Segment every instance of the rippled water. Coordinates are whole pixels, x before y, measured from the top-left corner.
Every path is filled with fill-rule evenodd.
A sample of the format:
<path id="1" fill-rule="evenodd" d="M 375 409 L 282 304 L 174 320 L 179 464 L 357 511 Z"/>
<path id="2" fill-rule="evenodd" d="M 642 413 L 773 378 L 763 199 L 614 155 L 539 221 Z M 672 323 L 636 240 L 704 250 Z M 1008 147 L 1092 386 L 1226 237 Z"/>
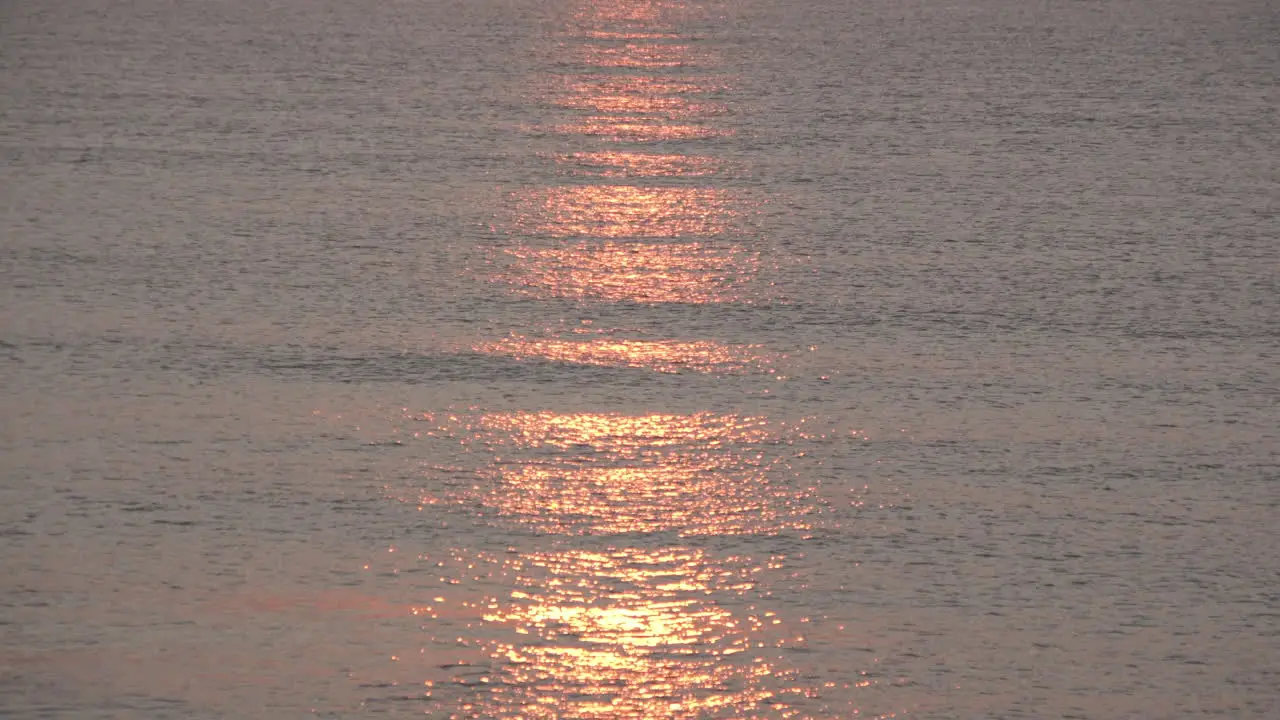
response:
<path id="1" fill-rule="evenodd" d="M 1279 14 L 1263 0 L 1131 2 L 638 0 L 123 3 L 16 3 L 0 8 L 0 400 L 0 714 L 15 717 L 339 717 L 378 713 L 447 718 L 1274 717 L 1280 714 L 1280 427 Z"/>

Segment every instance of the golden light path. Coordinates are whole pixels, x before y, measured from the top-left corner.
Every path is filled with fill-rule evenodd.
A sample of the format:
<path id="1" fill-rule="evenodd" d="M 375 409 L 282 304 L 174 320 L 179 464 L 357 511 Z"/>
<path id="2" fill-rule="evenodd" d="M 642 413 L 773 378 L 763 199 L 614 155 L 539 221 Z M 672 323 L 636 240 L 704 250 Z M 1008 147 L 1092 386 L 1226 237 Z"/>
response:
<path id="1" fill-rule="evenodd" d="M 608 108 L 614 111 L 674 119 L 681 116 L 685 119 L 693 120 L 725 114 L 730 110 L 723 102 L 709 99 L 713 95 L 729 88 L 724 80 L 710 75 L 667 76 L 644 74 L 623 74 L 593 73 L 560 79 L 552 86 L 549 101 L 556 106 L 575 109 L 597 109 Z M 688 110 L 679 116 L 673 117 L 670 112 Z"/>
<path id="2" fill-rule="evenodd" d="M 628 185 L 582 185 L 532 189 L 518 193 L 512 200 L 511 230 L 521 234 L 557 238 L 591 237 L 600 239 L 705 237 L 725 233 L 741 214 L 735 197 L 721 188 L 639 187 Z"/>
<path id="3" fill-rule="evenodd" d="M 706 243 L 582 243 L 569 246 L 509 249 L 505 252 L 515 261 L 508 272 L 496 274 L 494 279 L 507 285 L 515 291 L 532 296 L 651 303 L 707 303 L 748 302 L 752 299 L 751 286 L 759 264 L 758 255 L 733 246 L 716 246 Z"/>
<path id="4" fill-rule="evenodd" d="M 565 153 L 556 156 L 555 160 L 561 169 L 573 174 L 614 178 L 641 177 L 694 177 L 712 175 L 722 171 L 726 164 L 715 158 L 703 156 L 666 153 L 654 153 L 618 150 L 614 151 Z"/>
<path id="5" fill-rule="evenodd" d="M 606 93 L 564 98 L 559 103 L 562 107 L 591 110 L 602 113 L 640 113 L 659 116 L 674 120 L 694 116 L 703 116 L 725 111 L 722 105 L 711 103 L 699 103 L 679 96 L 638 98 L 632 95 Z"/>
<path id="6" fill-rule="evenodd" d="M 661 32 L 671 30 L 669 24 L 663 22 L 663 14 L 684 4 L 683 2 L 666 2 L 662 0 L 602 0 L 598 2 L 585 2 L 574 14 L 573 21 L 570 26 L 570 32 L 579 37 L 586 36 L 590 33 L 604 31 L 616 31 L 620 28 L 627 28 L 632 32 Z"/>
<path id="7" fill-rule="evenodd" d="M 668 27 L 646 25 L 654 20 L 631 15 L 624 20 L 591 12 L 577 18 L 588 26 L 571 33 L 561 45 L 561 65 L 588 69 L 588 74 L 562 76 L 552 81 L 563 85 L 549 89 L 546 100 L 557 107 L 591 114 L 550 126 L 549 131 L 567 136 L 583 136 L 618 142 L 643 143 L 698 140 L 730 135 L 729 129 L 708 124 L 704 121 L 729 112 L 728 106 L 708 96 L 724 87 L 724 82 L 705 73 L 721 61 L 704 46 L 695 45 Z"/>
<path id="8" fill-rule="evenodd" d="M 488 507 L 502 517 L 545 533 L 573 535 L 672 532 L 680 536 L 757 534 L 810 529 L 818 507 L 809 488 L 797 487 L 788 466 L 790 444 L 805 437 L 797 428 L 770 428 L 763 419 L 710 414 L 674 415 L 562 414 L 543 412 L 484 415 L 475 431 L 481 441 L 502 452 L 502 459 L 480 473 L 490 481 L 485 491 L 464 501 Z"/>
<path id="9" fill-rule="evenodd" d="M 620 35 L 605 38 L 598 34 L 591 39 L 604 40 L 616 40 L 621 39 L 634 40 L 623 45 L 598 44 L 594 45 L 581 44 L 574 47 L 572 62 L 593 67 L 606 67 L 618 69 L 636 69 L 653 70 L 672 69 L 705 65 L 715 61 L 705 50 L 697 50 L 689 44 L 672 42 L 670 38 L 655 37 L 651 34 L 647 37 Z"/>
<path id="10" fill-rule="evenodd" d="M 644 453 L 673 447 L 688 446 L 725 447 L 729 443 L 763 443 L 778 435 L 763 418 L 748 416 L 732 416 L 701 413 L 691 415 L 653 414 L 635 416 L 603 413 L 558 413 L 545 411 L 533 413 L 492 413 L 481 416 L 475 428 L 481 435 L 497 434 L 516 447 L 551 447 L 567 450 L 586 447 L 620 453 L 628 457 L 637 457 Z"/>
<path id="11" fill-rule="evenodd" d="M 501 340 L 475 343 L 472 347 L 474 351 L 485 354 L 506 356 L 523 361 L 538 360 L 590 366 L 645 369 L 667 374 L 688 372 L 731 374 L 750 372 L 776 373 L 774 365 L 779 356 L 769 354 L 756 345 L 737 345 L 708 340 L 654 340 L 616 339 L 608 337 L 577 339 L 527 337 L 514 334 Z"/>
<path id="12" fill-rule="evenodd" d="M 807 539 L 823 519 L 824 501 L 795 469 L 805 452 L 796 446 L 817 439 L 803 427 L 747 414 L 630 412 L 477 411 L 444 418 L 431 435 L 466 448 L 456 465 L 425 465 L 443 477 L 406 501 L 464 509 L 518 540 L 505 554 L 465 549 L 456 566 L 457 600 L 437 598 L 456 615 L 429 608 L 429 621 L 443 624 L 440 647 L 480 652 L 442 686 L 453 693 L 443 708 L 458 717 L 619 719 L 770 718 L 818 717 L 812 678 L 802 678 L 788 654 L 806 648 L 802 620 L 785 620 L 770 608 L 760 574 L 782 568 L 783 556 L 758 558 L 681 545 L 717 543 L 716 538 L 793 534 Z M 679 151 L 732 136 L 724 77 L 713 47 L 679 31 L 678 17 L 692 9 L 685 0 L 603 0 L 582 3 L 551 49 L 555 71 L 533 81 L 539 105 L 555 114 L 531 130 L 566 141 L 563 151 L 548 154 L 565 184 L 528 187 L 513 192 L 493 229 L 507 240 L 492 256 L 488 279 L 529 300 L 568 299 L 591 303 L 750 303 L 769 295 L 757 286 L 761 255 L 749 241 L 755 205 L 730 184 L 690 184 L 733 169 L 713 155 Z M 514 328 L 507 336 L 473 343 L 473 351 L 521 360 L 673 373 L 780 375 L 777 366 L 786 357 L 755 345 L 720 342 L 700 334 L 672 335 L 573 326 L 571 318 L 557 329 Z"/>
<path id="13" fill-rule="evenodd" d="M 803 538 L 821 524 L 830 500 L 819 495 L 816 486 L 802 483 L 798 466 L 809 467 L 811 450 L 841 435 L 841 431 L 805 418 L 786 423 L 757 416 L 704 412 L 689 414 L 640 414 L 537 411 L 475 412 L 414 416 L 415 421 L 429 424 L 424 434 L 444 444 L 435 455 L 448 455 L 461 446 L 468 461 L 447 468 L 452 476 L 465 478 L 445 486 L 430 482 L 398 498 L 421 507 L 444 505 L 473 508 L 497 524 L 531 530 L 545 537 L 612 536 L 652 537 L 656 532 L 674 537 L 798 534 Z M 424 462 L 427 478 L 443 468 Z"/>
<path id="14" fill-rule="evenodd" d="M 599 182 L 523 189 L 510 196 L 509 215 L 495 226 L 519 242 L 505 249 L 490 280 L 507 285 L 512 292 L 539 299 L 560 298 L 614 302 L 661 303 L 753 302 L 769 296 L 753 284 L 759 270 L 759 254 L 741 243 L 749 228 L 752 206 L 737 192 L 720 187 Z M 625 143 L 706 138 L 727 132 L 706 121 L 729 112 L 724 103 L 710 97 L 726 88 L 726 81 L 711 74 L 720 60 L 665 21 L 672 12 L 681 12 L 683 4 L 622 2 L 593 3 L 580 9 L 566 30 L 558 55 L 565 68 L 587 67 L 588 72 L 554 75 L 543 101 L 576 114 L 549 130 L 570 139 L 586 136 Z M 507 339 L 475 345 L 480 352 L 585 364 L 651 368 L 662 372 L 740 370 L 753 365 L 771 365 L 771 360 L 748 357 L 750 348 L 721 345 L 709 340 L 667 341 L 529 337 L 519 331 Z M 596 150 L 554 155 L 561 172 L 587 178 L 674 180 L 709 176 L 725 169 L 725 163 L 711 156 L 634 149 Z"/>
<path id="15" fill-rule="evenodd" d="M 720 131 L 703 126 L 688 124 L 679 124 L 658 120 L 628 116 L 594 116 L 577 123 L 556 125 L 553 130 L 563 133 L 572 133 L 603 138 L 618 142 L 651 143 L 666 141 L 682 141 L 706 139 L 716 136 Z"/>
<path id="16" fill-rule="evenodd" d="M 771 712 L 785 712 L 789 696 L 804 694 L 761 648 L 802 647 L 805 639 L 777 632 L 772 616 L 743 601 L 739 612 L 730 612 L 709 597 L 744 594 L 754 586 L 753 576 L 761 567 L 732 571 L 698 550 L 678 548 L 574 550 L 528 554 L 515 563 L 518 589 L 486 611 L 482 619 L 528 637 L 528 643 L 494 642 L 491 655 L 502 664 L 501 681 L 479 704 L 499 716 L 517 707 L 521 718 L 703 718 L 726 710 L 745 718 L 767 702 Z"/>
<path id="17" fill-rule="evenodd" d="M 477 410 L 415 417 L 431 426 L 427 436 L 463 446 L 472 470 L 447 490 L 428 482 L 419 498 L 404 497 L 422 507 L 446 504 L 477 511 L 499 526 L 529 530 L 542 541 L 500 552 L 456 548 L 447 558 L 424 558 L 427 571 L 440 577 L 439 596 L 414 610 L 433 649 L 418 681 L 443 710 L 464 709 L 471 717 L 693 720 L 697 718 L 837 718 L 813 699 L 817 690 L 792 661 L 809 646 L 809 618 L 787 618 L 770 607 L 771 575 L 788 572 L 786 555 L 748 556 L 681 544 L 684 538 L 807 533 L 821 520 L 823 504 L 790 464 L 831 434 L 804 419 L 782 423 L 761 416 L 711 413 L 487 412 Z"/>

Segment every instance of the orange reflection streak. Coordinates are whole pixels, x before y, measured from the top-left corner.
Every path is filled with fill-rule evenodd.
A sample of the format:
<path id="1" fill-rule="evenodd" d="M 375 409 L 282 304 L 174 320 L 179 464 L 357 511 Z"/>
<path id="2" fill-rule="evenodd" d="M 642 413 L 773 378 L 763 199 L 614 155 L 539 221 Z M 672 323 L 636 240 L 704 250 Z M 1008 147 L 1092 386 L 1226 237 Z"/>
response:
<path id="1" fill-rule="evenodd" d="M 734 207 L 736 199 L 723 189 L 589 185 L 557 187 L 530 191 L 516 198 L 514 228 L 525 233 L 554 237 L 640 238 L 709 236 L 724 233 L 740 212 Z"/>
<path id="2" fill-rule="evenodd" d="M 550 130 L 561 134 L 594 136 L 618 142 L 652 142 L 666 140 L 691 140 L 730 135 L 730 130 L 702 124 L 704 120 L 728 112 L 722 103 L 696 99 L 696 94 L 710 92 L 708 80 L 701 84 L 646 76 L 626 78 L 597 78 L 572 84 L 566 94 L 556 97 L 552 103 L 568 109 L 589 111 L 590 116 L 553 126 Z"/>
<path id="3" fill-rule="evenodd" d="M 757 532 L 762 528 L 783 526 L 795 529 L 808 529 L 808 524 L 799 520 L 805 510 L 795 507 L 797 499 L 784 490 L 769 487 L 768 471 L 737 467 L 728 459 L 726 468 L 702 456 L 672 456 L 665 458 L 666 465 L 630 467 L 575 467 L 565 464 L 546 466 L 528 465 L 500 472 L 501 491 L 484 500 L 500 513 L 548 534 L 617 534 L 674 531 L 683 537 L 706 535 L 739 535 Z"/>
<path id="4" fill-rule="evenodd" d="M 582 98 L 607 97 L 628 97 L 641 105 L 628 108 L 633 111 L 643 111 L 645 102 L 663 103 L 673 98 L 693 99 L 726 89 L 725 82 L 705 76 L 667 77 L 655 75 L 628 75 L 624 76 L 590 75 L 564 80 L 564 89 L 556 93 L 556 102 L 576 102 Z M 713 107 L 723 107 L 717 103 Z"/>
<path id="5" fill-rule="evenodd" d="M 711 59 L 704 53 L 695 53 L 689 45 L 659 42 L 629 42 L 622 46 L 576 45 L 574 54 L 578 63 L 596 67 L 613 69 L 628 68 L 656 69 L 675 68 L 706 63 Z"/>
<path id="6" fill-rule="evenodd" d="M 586 3 L 575 12 L 574 19 L 579 25 L 613 28 L 630 24 L 635 26 L 637 31 L 656 31 L 664 25 L 660 22 L 662 13 L 672 7 L 662 1 L 648 0 L 635 1 L 629 0 L 615 0 Z"/>
<path id="7" fill-rule="evenodd" d="M 616 142 L 649 143 L 668 141 L 681 141 L 707 139 L 730 134 L 728 130 L 689 124 L 678 124 L 660 120 L 640 119 L 633 116 L 593 116 L 579 122 L 559 124 L 552 127 L 552 131 L 561 134 L 573 134 L 597 137 Z"/>
<path id="8" fill-rule="evenodd" d="M 749 714 L 767 701 L 770 712 L 785 711 L 790 675 L 751 650 L 764 644 L 779 645 L 766 635 L 773 627 L 748 609 L 738 616 L 708 598 L 714 594 L 740 595 L 754 585 L 752 574 L 758 570 L 720 565 L 701 551 L 683 548 L 610 550 L 531 553 L 520 557 L 517 587 L 506 602 L 494 603 L 483 619 L 491 625 L 508 627 L 533 639 L 522 644 L 493 642 L 491 657 L 502 663 L 501 679 L 481 702 L 491 711 L 518 708 L 523 716 L 535 718 L 696 718 L 723 709 Z"/>
<path id="9" fill-rule="evenodd" d="M 759 417 L 700 413 L 691 415 L 659 414 L 632 416 L 607 413 L 566 413 L 543 412 L 491 413 L 482 416 L 475 428 L 478 434 L 493 442 L 528 448 L 548 446 L 563 449 L 584 448 L 620 453 L 635 458 L 639 451 L 675 447 L 721 447 L 726 443 L 764 443 L 776 434 L 769 429 L 765 419 Z"/>
<path id="10" fill-rule="evenodd" d="M 605 177 L 691 177 L 715 174 L 725 164 L 716 159 L 702 156 L 632 152 L 586 152 L 562 154 L 555 159 L 563 168 L 568 165 L 575 174 L 594 175 Z"/>
<path id="11" fill-rule="evenodd" d="M 472 349 L 481 353 L 507 356 L 522 360 L 538 359 L 566 363 L 596 366 L 642 368 L 664 373 L 678 373 L 688 371 L 707 373 L 739 373 L 752 370 L 773 373 L 773 358 L 762 352 L 757 345 L 731 345 L 709 340 L 680 341 L 676 340 L 634 340 L 601 338 L 588 340 L 537 339 L 513 334 L 501 341 L 476 343 Z"/>
<path id="12" fill-rule="evenodd" d="M 462 655 L 458 663 L 423 663 L 421 672 L 448 676 L 439 686 L 441 716 L 506 718 L 660 719 L 806 717 L 818 688 L 791 667 L 785 653 L 805 647 L 804 638 L 755 604 L 780 586 L 755 587 L 767 563 L 669 544 L 697 536 L 711 548 L 730 544 L 704 538 L 795 533 L 805 538 L 823 518 L 822 487 L 801 484 L 801 428 L 740 415 L 524 412 L 484 413 L 478 409 L 447 416 L 430 436 L 461 446 L 430 460 L 431 479 L 404 498 L 422 508 L 444 504 L 497 531 L 481 537 L 513 538 L 504 555 L 465 551 L 454 574 L 441 570 L 440 583 L 457 589 L 436 598 L 458 615 L 448 617 L 437 604 L 417 608 L 433 641 Z M 681 142 L 647 152 L 600 151 L 558 154 L 559 170 L 586 176 L 577 184 L 516 192 L 498 224 L 507 234 L 506 264 L 491 279 L 532 297 L 644 302 L 724 303 L 744 300 L 743 289 L 759 275 L 760 255 L 741 244 L 755 208 L 729 187 L 699 188 L 664 179 L 633 185 L 600 185 L 599 177 L 698 177 L 720 171 L 721 164 L 708 158 L 672 154 Z M 715 44 L 694 41 L 663 19 L 684 19 L 691 9 L 684 0 L 594 0 L 581 6 L 556 53 L 556 75 L 536 100 L 558 116 L 538 131 L 562 134 L 568 150 L 600 150 L 616 143 L 700 140 L 731 134 L 712 121 L 729 112 L 725 82 L 714 78 Z M 473 345 L 476 352 L 527 360 L 678 373 L 772 373 L 781 355 L 689 335 L 625 337 L 623 331 L 562 327 L 534 336 L 518 333 Z M 443 560 L 421 569 L 435 575 Z"/>
<path id="13" fill-rule="evenodd" d="M 620 115 L 629 113 L 654 118 L 660 118 L 672 120 L 697 119 L 727 112 L 726 107 L 718 103 L 694 101 L 686 98 L 673 96 L 645 97 L 623 94 L 599 94 L 595 95 L 572 96 L 560 99 L 557 104 L 566 108 L 588 110 L 603 114 Z"/>
<path id="14" fill-rule="evenodd" d="M 510 285 L 515 291 L 538 297 L 588 298 L 649 303 L 711 303 L 743 301 L 745 288 L 757 273 L 759 262 L 758 255 L 733 248 L 716 248 L 697 243 L 679 244 L 611 243 L 542 249 L 524 248 L 506 251 L 517 260 L 509 271 L 494 278 Z"/>
<path id="15" fill-rule="evenodd" d="M 811 488 L 801 488 L 785 481 L 791 473 L 783 448 L 802 436 L 796 431 L 778 432 L 757 418 L 705 414 L 628 416 L 611 414 L 560 414 L 545 412 L 486 414 L 473 429 L 476 439 L 502 452 L 503 459 L 478 473 L 490 480 L 488 488 L 471 488 L 463 501 L 494 509 L 498 516 L 547 533 L 574 535 L 672 531 L 682 536 L 747 534 L 812 529 L 812 515 L 819 510 Z"/>
<path id="16" fill-rule="evenodd" d="M 623 43 L 609 42 L 613 37 L 640 34 L 596 29 L 588 31 L 565 45 L 570 49 L 564 64 L 591 68 L 598 72 L 575 79 L 565 79 L 566 87 L 550 92 L 549 102 L 560 107 L 591 112 L 591 117 L 552 126 L 553 132 L 594 136 L 625 142 L 645 142 L 700 139 L 730 134 L 727 129 L 701 125 L 702 120 L 729 112 L 724 104 L 706 98 L 709 94 L 723 89 L 723 83 L 706 76 L 685 76 L 686 72 L 712 66 L 719 62 L 704 49 L 678 42 L 638 39 Z"/>
<path id="17" fill-rule="evenodd" d="M 580 38 L 598 40 L 628 40 L 632 41 L 643 40 L 680 40 L 684 36 L 673 32 L 647 31 L 622 31 L 600 30 L 585 30 L 573 36 L 575 38 Z"/>

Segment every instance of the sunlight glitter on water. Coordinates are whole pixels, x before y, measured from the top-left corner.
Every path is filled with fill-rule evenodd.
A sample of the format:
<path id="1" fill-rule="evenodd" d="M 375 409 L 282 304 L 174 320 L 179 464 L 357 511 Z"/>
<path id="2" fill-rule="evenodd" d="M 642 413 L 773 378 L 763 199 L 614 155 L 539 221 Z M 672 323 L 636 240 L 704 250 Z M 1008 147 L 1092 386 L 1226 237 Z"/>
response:
<path id="1" fill-rule="evenodd" d="M 770 485 L 769 468 L 736 467 L 730 458 L 722 468 L 704 458 L 672 456 L 666 459 L 667 465 L 607 468 L 575 467 L 571 461 L 548 467 L 528 465 L 496 473 L 498 490 L 480 500 L 484 505 L 544 532 L 562 534 L 612 534 L 674 531 L 682 536 L 705 535 L 733 535 L 762 532 L 777 526 L 806 530 L 804 492 Z"/>
<path id="2" fill-rule="evenodd" d="M 789 464 L 793 443 L 806 439 L 800 428 L 770 427 L 764 419 L 709 414 L 641 416 L 539 412 L 485 414 L 470 431 L 460 431 L 469 442 L 487 447 L 494 455 L 492 462 L 476 471 L 487 483 L 464 489 L 455 502 L 480 505 L 503 519 L 550 534 L 584 535 L 672 532 L 681 536 L 734 535 L 811 529 L 821 508 L 811 489 L 799 485 Z"/>
<path id="3" fill-rule="evenodd" d="M 630 87 L 625 86 L 621 88 L 587 88 L 596 92 L 585 92 L 559 99 L 556 104 L 564 108 L 587 110 L 607 116 L 621 116 L 631 114 L 642 117 L 659 118 L 675 121 L 705 117 L 726 113 L 727 109 L 723 104 L 697 100 L 676 96 L 637 95 Z"/>
<path id="4" fill-rule="evenodd" d="M 542 298 L 556 297 L 649 303 L 704 303 L 749 302 L 759 293 L 752 282 L 759 267 L 759 256 L 734 246 L 714 246 L 703 243 L 617 243 L 609 242 L 545 248 L 524 247 L 505 251 L 515 261 L 492 279 L 505 284 L 514 292 Z"/>
<path id="5" fill-rule="evenodd" d="M 546 102 L 560 107 L 600 109 L 602 103 L 616 111 L 640 115 L 653 113 L 655 117 L 678 118 L 667 114 L 673 110 L 688 110 L 677 117 L 690 120 L 701 117 L 718 115 L 728 110 L 724 103 L 709 99 L 728 88 L 726 79 L 711 74 L 687 75 L 628 74 L 592 73 L 588 75 L 549 79 L 545 95 Z"/>
<path id="6" fill-rule="evenodd" d="M 668 141 L 702 140 L 728 134 L 727 130 L 700 125 L 672 123 L 668 121 L 622 115 L 618 116 L 593 116 L 576 123 L 567 123 L 553 126 L 552 131 L 563 134 L 576 134 L 601 138 L 614 142 L 653 143 Z"/>
<path id="7" fill-rule="evenodd" d="M 793 663 L 809 647 L 808 623 L 787 620 L 768 606 L 766 585 L 786 559 L 782 555 L 756 561 L 740 556 L 720 556 L 677 544 L 641 548 L 604 545 L 592 549 L 568 548 L 502 553 L 459 551 L 430 564 L 446 582 L 458 582 L 439 603 L 457 609 L 451 616 L 423 623 L 427 644 L 418 652 L 405 652 L 408 663 L 396 670 L 407 687 L 429 687 L 429 707 L 470 709 L 475 717 L 675 719 L 719 717 L 797 717 L 793 703 L 812 706 L 819 689 Z M 464 638 L 449 634 L 465 627 Z"/>
<path id="8" fill-rule="evenodd" d="M 712 175 L 722 171 L 726 164 L 715 157 L 666 153 L 649 153 L 619 150 L 610 152 L 606 151 L 567 153 L 558 154 L 554 159 L 567 174 L 616 178 L 621 177 L 694 177 Z"/>
<path id="9" fill-rule="evenodd" d="M 706 51 L 699 51 L 687 44 L 680 44 L 668 42 L 629 42 L 622 46 L 592 45 L 581 44 L 575 47 L 573 58 L 576 63 L 597 68 L 654 70 L 659 69 L 676 69 L 691 65 L 703 64 L 713 59 L 707 56 Z"/>
<path id="10" fill-rule="evenodd" d="M 642 187 L 627 185 L 584 185 L 532 189 L 516 193 L 511 202 L 512 214 L 509 230 L 516 233 L 554 238 L 592 237 L 603 239 L 704 237 L 725 233 L 732 228 L 734 220 L 744 214 L 743 198 L 723 189 L 706 188 Z"/>
<path id="11" fill-rule="evenodd" d="M 776 362 L 782 356 L 767 352 L 757 345 L 727 344 L 711 340 L 648 340 L 608 338 L 568 339 L 558 337 L 540 338 L 514 334 L 501 340 L 476 343 L 472 348 L 475 352 L 508 357 L 523 361 L 538 360 L 580 365 L 644 369 L 664 373 L 696 372 L 701 373 L 732 374 L 751 372 L 774 374 Z"/>
<path id="12" fill-rule="evenodd" d="M 590 75 L 545 78 L 548 83 L 544 101 L 559 108 L 591 114 L 562 123 L 551 123 L 548 130 L 559 135 L 593 137 L 620 142 L 649 143 L 663 141 L 704 139 L 732 134 L 728 129 L 706 124 L 706 120 L 730 112 L 726 105 L 709 97 L 724 87 L 723 81 L 703 75 L 689 75 L 715 67 L 720 60 L 703 48 L 674 40 L 680 36 L 637 38 L 618 43 L 619 36 L 656 34 L 652 32 L 631 33 L 596 29 L 574 36 L 560 48 L 564 56 L 557 61 L 567 68 L 585 68 Z"/>
<path id="13" fill-rule="evenodd" d="M 5 4 L 0 291 L 0 537 L 0 716 L 254 718 L 318 716 L 721 718 L 916 717 L 1274 717 L 1277 706 L 1275 507 L 1280 507 L 1276 342 L 1276 197 L 1275 28 L 1259 0 L 1030 3 L 996 0 L 932 3 L 736 0 L 369 2 L 130 0 L 93 13 L 74 0 Z M 785 422 L 802 416 L 840 429 L 806 441 Z"/>
<path id="14" fill-rule="evenodd" d="M 663 141 L 684 141 L 726 137 L 732 134 L 732 129 L 708 124 L 705 120 L 728 113 L 728 108 L 720 103 L 696 98 L 696 94 L 708 93 L 712 83 L 665 82 L 653 77 L 623 79 L 609 78 L 574 83 L 569 89 L 569 93 L 551 98 L 552 104 L 568 110 L 584 111 L 590 114 L 548 126 L 551 132 L 568 136 L 580 135 L 624 143 L 655 143 Z"/>
<path id="15" fill-rule="evenodd" d="M 811 680 L 802 680 L 787 653 L 804 651 L 806 640 L 755 588 L 759 572 L 782 567 L 782 557 L 759 560 L 669 544 L 681 539 L 792 535 L 804 539 L 824 524 L 827 501 L 792 465 L 806 461 L 796 444 L 814 439 L 801 427 L 750 415 L 595 412 L 484 412 L 478 410 L 443 422 L 436 436 L 466 449 L 456 466 L 425 465 L 419 498 L 407 490 L 403 502 L 460 508 L 507 532 L 532 533 L 541 549 L 510 548 L 506 557 L 472 553 L 458 582 L 469 606 L 482 612 L 456 641 L 484 652 L 467 671 L 465 708 L 485 717 L 602 718 L 788 717 L 793 699 L 814 696 Z M 659 20 L 679 4 L 606 2 L 584 6 L 556 50 L 563 73 L 538 79 L 541 103 L 570 115 L 535 129 L 567 141 L 571 150 L 548 155 L 560 174 L 588 178 L 581 184 L 534 186 L 508 194 L 494 232 L 504 237 L 486 279 L 528 300 L 571 299 L 585 303 L 686 304 L 752 303 L 770 296 L 757 282 L 762 258 L 750 243 L 758 202 L 728 187 L 679 185 L 672 181 L 716 175 L 728 165 L 712 155 L 641 150 L 639 144 L 729 137 L 733 132 L 712 122 L 730 110 L 715 97 L 726 84 L 710 75 L 717 59 Z M 470 345 L 475 352 L 526 361 L 626 369 L 665 374 L 758 375 L 777 381 L 786 356 L 753 344 L 726 343 L 700 334 L 652 337 L 640 331 L 565 324 L 539 332 L 525 327 Z M 611 542 L 589 548 L 567 546 L 600 538 Z"/>
<path id="16" fill-rule="evenodd" d="M 565 449 L 582 446 L 634 453 L 645 449 L 662 448 L 693 443 L 718 446 L 726 442 L 762 443 L 774 434 L 764 418 L 749 416 L 727 416 L 704 413 L 691 415 L 651 414 L 639 416 L 599 413 L 568 413 L 543 412 L 489 413 L 480 418 L 478 426 L 485 433 L 509 435 L 513 445 L 533 448 L 545 444 Z"/>
<path id="17" fill-rule="evenodd" d="M 620 549 L 534 553 L 522 557 L 516 583 L 521 588 L 484 615 L 485 621 L 530 637 L 529 643 L 495 642 L 491 653 L 502 661 L 503 686 L 487 699 L 498 712 L 521 706 L 529 717 L 636 718 L 695 718 L 719 711 L 750 712 L 766 701 L 776 710 L 785 706 L 789 675 L 779 669 L 775 658 L 759 650 L 803 646 L 800 637 L 785 637 L 760 610 L 742 600 L 733 611 L 707 598 L 711 595 L 742 596 L 754 587 L 753 575 L 761 568 L 725 566 L 697 550 L 676 547 L 648 550 Z"/>
<path id="18" fill-rule="evenodd" d="M 771 535 L 796 531 L 803 537 L 816 528 L 832 527 L 830 494 L 801 478 L 813 468 L 812 451 L 833 441 L 832 427 L 804 419 L 788 423 L 750 416 L 699 413 L 683 415 L 533 411 L 410 416 L 412 420 L 429 424 L 428 436 L 438 443 L 430 455 L 438 460 L 422 465 L 417 481 L 394 494 L 407 505 L 471 507 L 493 524 L 530 529 L 551 536 L 671 534 L 684 537 L 706 536 Z M 447 466 L 438 459 L 453 458 Z"/>
<path id="19" fill-rule="evenodd" d="M 837 717 L 814 711 L 821 689 L 799 669 L 814 629 L 806 618 L 788 617 L 771 597 L 779 575 L 789 573 L 786 555 L 750 556 L 679 544 L 681 538 L 725 538 L 739 535 L 804 537 L 823 520 L 825 504 L 792 466 L 813 444 L 829 441 L 829 431 L 803 419 L 783 424 L 759 415 L 578 412 L 482 412 L 474 409 L 438 415 L 409 416 L 432 426 L 431 436 L 446 444 L 430 454 L 448 456 L 447 444 L 456 442 L 463 465 L 446 470 L 452 481 L 425 466 L 421 498 L 403 497 L 422 506 L 451 505 L 508 530 L 533 531 L 536 540 L 495 553 L 460 547 L 444 559 L 422 558 L 424 569 L 440 579 L 440 596 L 421 611 L 434 665 L 418 666 L 441 708 L 466 707 L 480 717 L 580 718 Z M 850 669 L 841 689 L 850 689 L 856 672 Z"/>
<path id="20" fill-rule="evenodd" d="M 606 0 L 601 2 L 582 3 L 573 13 L 572 22 L 567 25 L 566 32 L 570 37 L 591 37 L 593 33 L 606 32 L 639 33 L 664 33 L 672 29 L 671 24 L 664 16 L 674 10 L 680 9 L 685 3 L 645 0 L 639 2 L 627 0 Z"/>

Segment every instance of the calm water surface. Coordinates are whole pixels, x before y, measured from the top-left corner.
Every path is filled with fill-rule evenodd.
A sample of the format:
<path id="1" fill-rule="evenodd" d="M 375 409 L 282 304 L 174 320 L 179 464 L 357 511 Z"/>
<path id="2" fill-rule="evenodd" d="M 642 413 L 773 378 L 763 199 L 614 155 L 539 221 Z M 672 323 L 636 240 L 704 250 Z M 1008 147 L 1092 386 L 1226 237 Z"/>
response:
<path id="1" fill-rule="evenodd" d="M 384 714 L 440 718 L 1153 718 L 1280 717 L 1280 251 L 1279 13 L 1266 0 L 918 1 L 614 0 L 51 2 L 0 5 L 0 714 L 10 717 L 266 718 Z"/>

